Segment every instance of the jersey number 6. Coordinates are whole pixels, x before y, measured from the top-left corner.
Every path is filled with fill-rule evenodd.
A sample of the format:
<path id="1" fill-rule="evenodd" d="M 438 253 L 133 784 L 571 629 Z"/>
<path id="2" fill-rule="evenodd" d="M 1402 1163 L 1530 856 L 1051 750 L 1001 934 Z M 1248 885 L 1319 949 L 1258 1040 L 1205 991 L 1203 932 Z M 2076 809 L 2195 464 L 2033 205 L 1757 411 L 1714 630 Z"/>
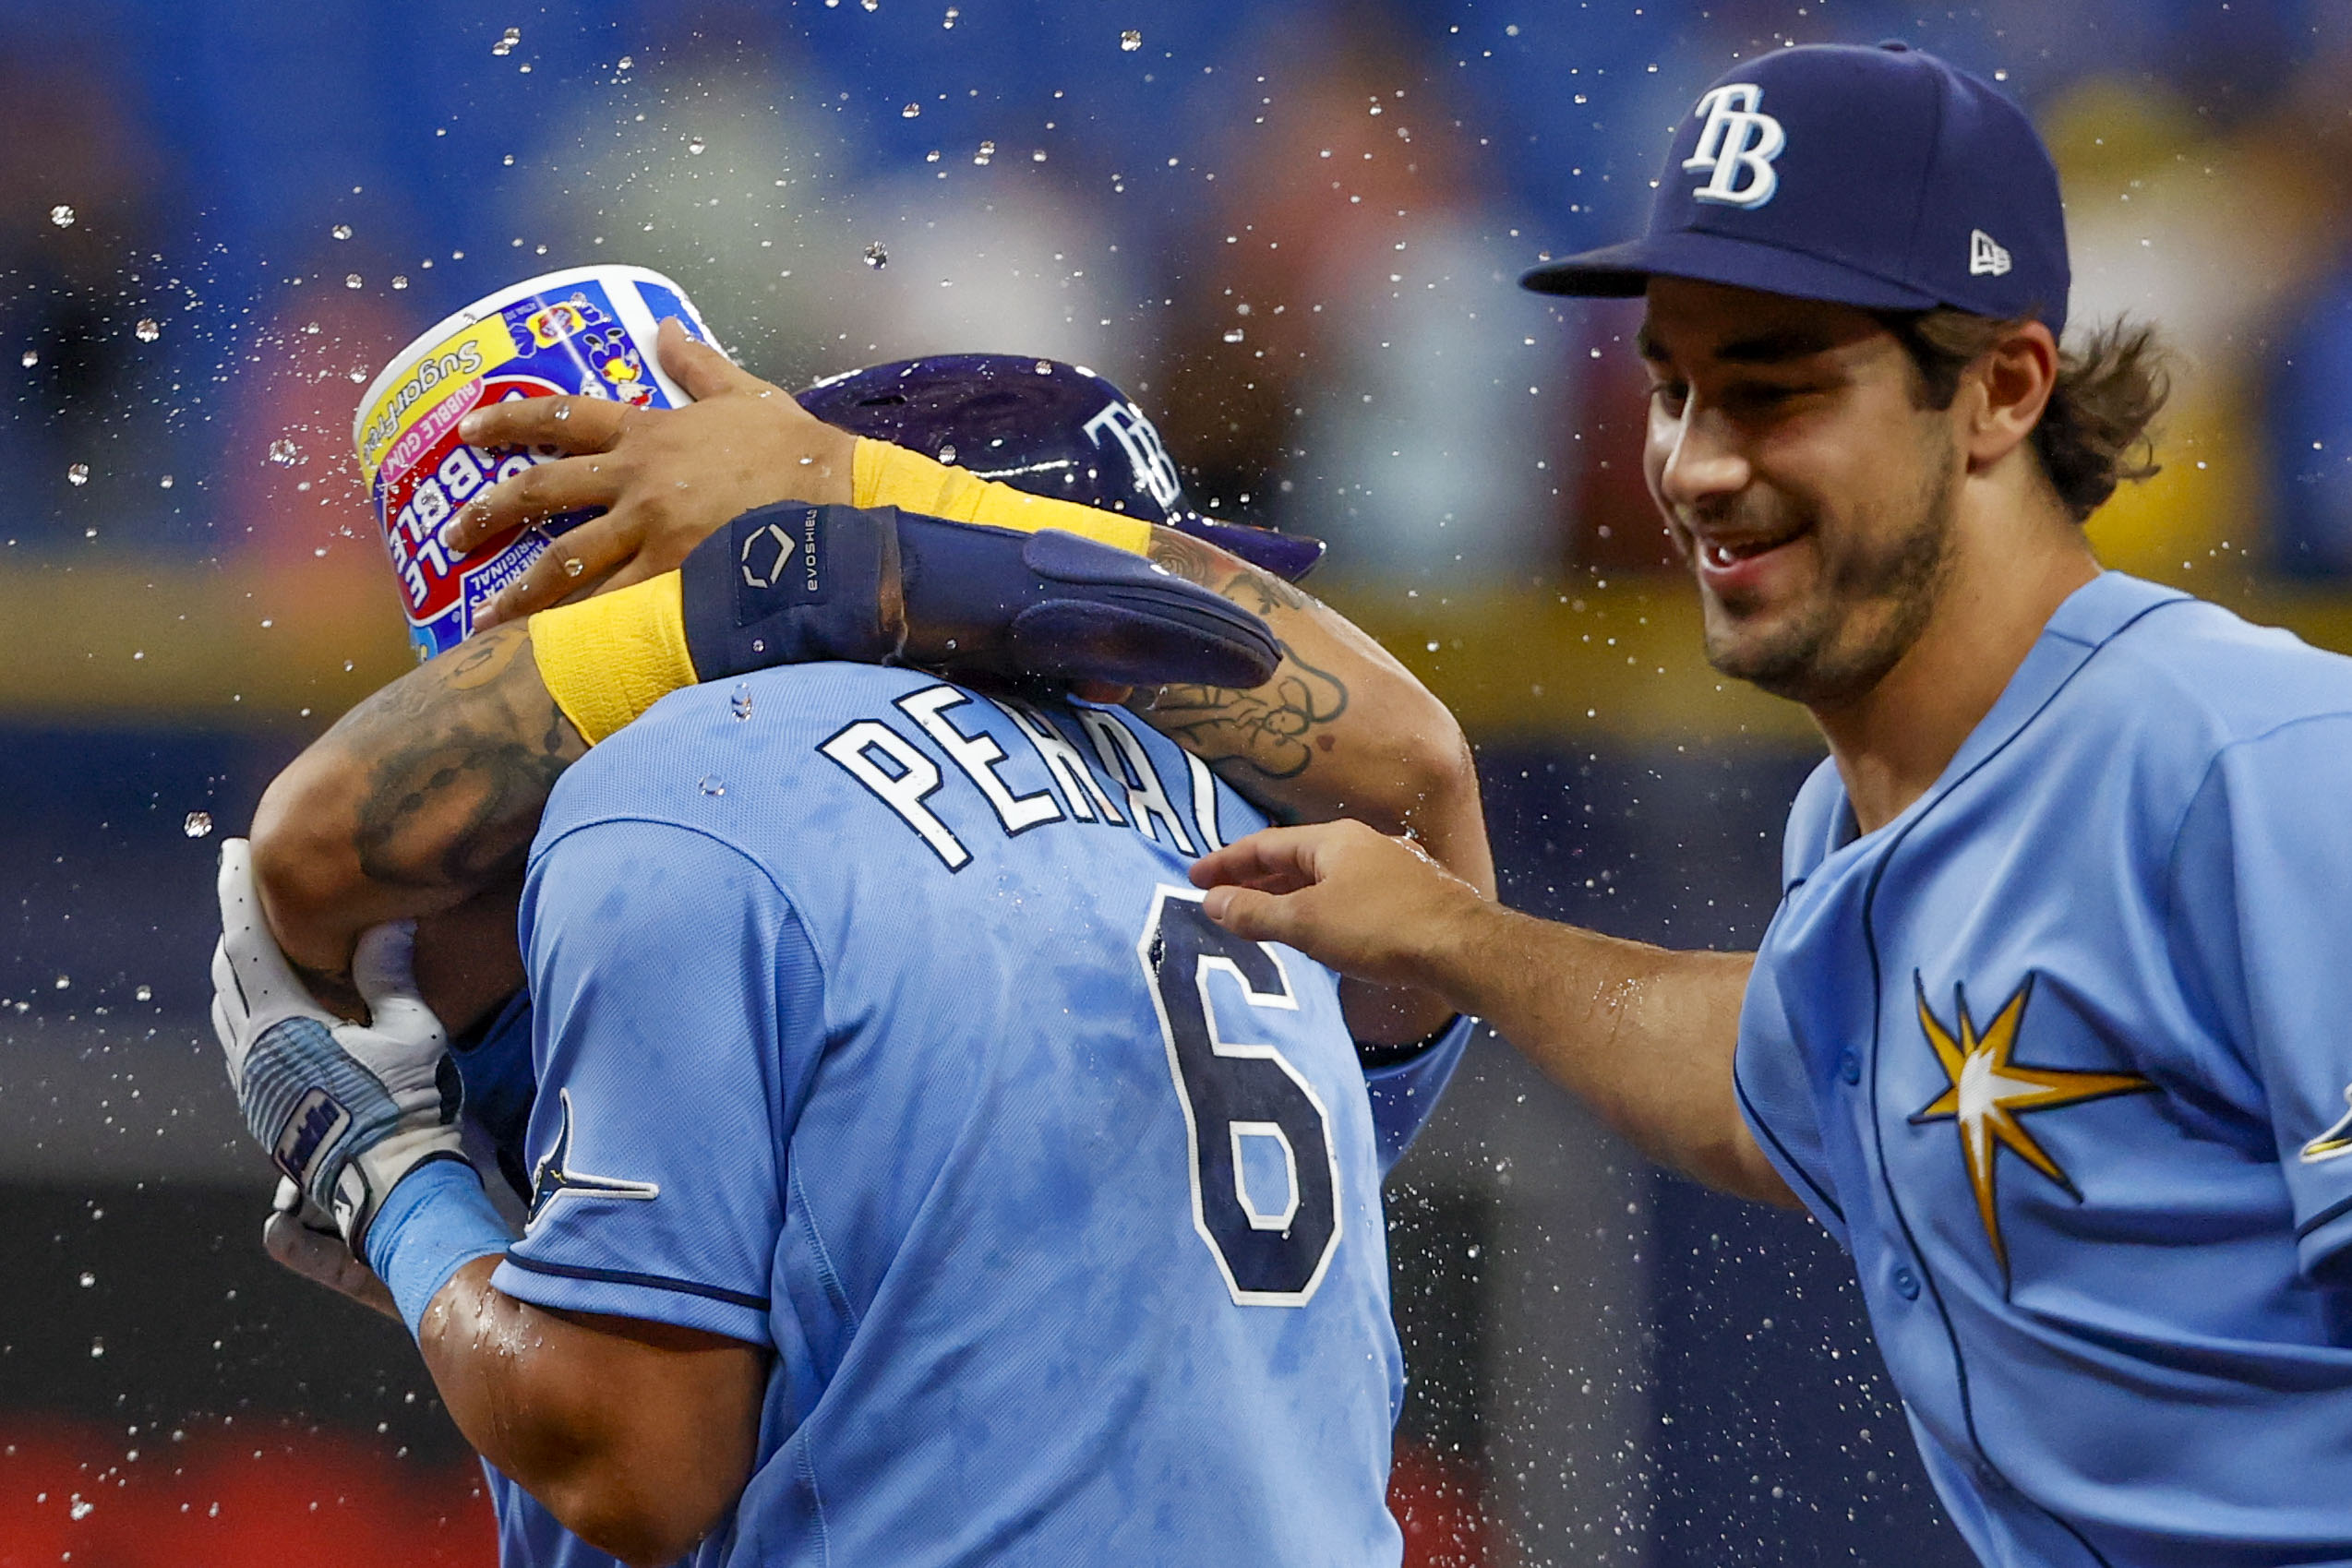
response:
<path id="1" fill-rule="evenodd" d="M 1314 1296 L 1339 1240 L 1338 1179 L 1325 1107 L 1312 1087 L 1274 1046 L 1223 1040 L 1211 998 L 1212 976 L 1227 974 L 1251 1009 L 1296 1015 L 1299 1004 L 1272 951 L 1226 931 L 1206 919 L 1195 892 L 1161 887 L 1137 947 L 1154 999 L 1188 1133 L 1194 1225 L 1214 1255 L 1234 1302 L 1254 1305 L 1302 1306 Z M 1272 1144 L 1288 1172 L 1287 1194 L 1255 1191 L 1243 1177 L 1244 1143 L 1261 1139 Z"/>

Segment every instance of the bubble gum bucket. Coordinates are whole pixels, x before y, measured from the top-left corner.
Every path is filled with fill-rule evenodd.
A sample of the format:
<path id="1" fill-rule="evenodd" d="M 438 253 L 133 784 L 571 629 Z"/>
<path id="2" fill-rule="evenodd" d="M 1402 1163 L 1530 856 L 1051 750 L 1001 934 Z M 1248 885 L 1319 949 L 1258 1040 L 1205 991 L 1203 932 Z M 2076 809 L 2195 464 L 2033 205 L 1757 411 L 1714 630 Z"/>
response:
<path id="1" fill-rule="evenodd" d="M 475 406 L 519 398 L 568 394 L 609 399 L 646 407 L 677 407 L 690 401 L 657 366 L 654 344 L 659 320 L 677 317 L 692 336 L 710 342 L 710 333 L 678 285 L 654 271 L 627 266 L 591 266 L 527 280 L 488 296 L 438 322 L 395 356 L 366 391 L 353 430 L 360 472 L 399 582 L 412 639 L 421 661 L 456 645 L 471 632 L 474 612 L 546 548 L 551 538 L 594 514 L 581 511 L 494 539 L 466 557 L 451 560 L 439 541 L 439 529 L 458 509 L 486 487 L 559 454 L 552 448 L 480 449 L 459 441 L 457 422 Z"/>

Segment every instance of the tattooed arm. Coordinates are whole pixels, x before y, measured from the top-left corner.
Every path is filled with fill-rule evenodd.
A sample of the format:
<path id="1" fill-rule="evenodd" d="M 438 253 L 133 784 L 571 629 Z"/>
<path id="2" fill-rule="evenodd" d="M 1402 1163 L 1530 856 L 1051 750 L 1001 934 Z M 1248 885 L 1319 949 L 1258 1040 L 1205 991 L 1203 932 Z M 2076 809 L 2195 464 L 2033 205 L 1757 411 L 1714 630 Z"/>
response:
<path id="1" fill-rule="evenodd" d="M 1443 867 L 1493 900 L 1496 884 L 1470 748 L 1454 717 L 1412 675 L 1357 627 L 1299 589 L 1190 535 L 1159 527 L 1154 531 L 1150 557 L 1168 570 L 1259 614 L 1280 640 L 1285 655 L 1271 682 L 1252 691 L 1182 685 L 1137 691 L 1128 704 L 1132 712 L 1204 760 L 1240 793 L 1279 820 L 1295 823 L 1351 818 L 1389 834 L 1410 834 Z M 1376 1045 L 1422 1038 L 1450 1015 L 1451 1008 L 1431 994 L 1382 988 L 1350 979 L 1341 993 L 1355 1037 Z"/>
<path id="2" fill-rule="evenodd" d="M 555 779 L 587 748 L 542 684 L 525 622 L 498 627 L 420 666 L 363 701 L 293 763 L 266 792 L 252 830 L 255 873 L 273 930 L 320 997 L 357 1010 L 346 972 L 357 934 L 386 919 L 420 916 L 417 966 L 426 999 L 459 1030 L 522 982 L 513 938 L 513 904 L 530 843 Z M 1245 796 L 1288 822 L 1352 817 L 1389 833 L 1410 832 L 1447 868 L 1491 895 L 1494 885 L 1469 749 L 1449 712 L 1377 644 L 1312 597 L 1189 535 L 1156 528 L 1151 557 L 1163 567 L 1261 614 L 1283 642 L 1286 655 L 1271 684 L 1254 691 L 1177 686 L 1137 694 L 1134 712 L 1214 767 Z M 1349 1003 L 1360 1038 L 1385 1044 L 1425 1035 L 1445 1014 L 1417 1004 L 1401 1011 L 1365 993 Z"/>
<path id="3" fill-rule="evenodd" d="M 386 919 L 420 916 L 416 973 L 426 999 L 452 1029 L 461 1029 L 522 982 L 512 914 L 528 848 L 554 780 L 587 748 L 542 684 L 524 623 L 492 629 L 417 668 L 360 702 L 272 782 L 257 812 L 252 833 L 255 875 L 274 933 L 319 997 L 357 1011 L 347 969 L 357 934 Z"/>

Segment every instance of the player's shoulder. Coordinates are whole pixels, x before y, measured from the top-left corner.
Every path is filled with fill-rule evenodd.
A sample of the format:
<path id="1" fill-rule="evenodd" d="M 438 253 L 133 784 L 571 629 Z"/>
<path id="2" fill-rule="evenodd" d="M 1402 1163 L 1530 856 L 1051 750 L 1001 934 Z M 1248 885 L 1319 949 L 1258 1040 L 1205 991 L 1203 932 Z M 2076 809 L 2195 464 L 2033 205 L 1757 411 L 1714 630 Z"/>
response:
<path id="1" fill-rule="evenodd" d="M 2076 746 L 2114 761 L 2130 758 L 2140 769 L 2174 772 L 2193 784 L 2220 754 L 2290 727 L 2345 720 L 2347 745 L 2352 745 L 2352 659 L 2310 645 L 2288 630 L 2255 624 L 2217 604 L 2110 573 L 2093 586 L 2115 601 L 2106 613 L 2118 623 L 2095 638 L 2092 652 L 2050 714 Z M 2054 635 L 2067 636 L 2064 610 L 2053 623 Z M 2094 621 L 2082 630 L 2095 634 L 2103 629 Z"/>

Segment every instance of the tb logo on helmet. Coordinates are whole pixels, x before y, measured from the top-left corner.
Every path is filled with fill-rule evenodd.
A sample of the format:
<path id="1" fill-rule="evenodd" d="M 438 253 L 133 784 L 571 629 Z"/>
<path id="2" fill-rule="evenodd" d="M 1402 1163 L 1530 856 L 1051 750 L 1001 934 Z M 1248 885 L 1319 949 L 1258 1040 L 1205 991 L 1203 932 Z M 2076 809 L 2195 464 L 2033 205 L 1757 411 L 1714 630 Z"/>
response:
<path id="1" fill-rule="evenodd" d="M 1750 83 L 1730 83 L 1709 90 L 1693 111 L 1705 118 L 1696 150 L 1681 165 L 1686 172 L 1710 170 L 1710 177 L 1693 191 L 1697 200 L 1751 209 L 1770 201 L 1777 187 L 1777 175 L 1770 163 L 1785 149 L 1785 136 L 1780 121 L 1760 112 L 1761 88 Z"/>
<path id="2" fill-rule="evenodd" d="M 1146 491 L 1164 510 L 1173 506 L 1182 493 L 1177 469 L 1149 419 L 1134 403 L 1114 401 L 1107 405 L 1082 427 L 1094 445 L 1100 447 L 1104 431 L 1115 437 L 1130 461 L 1137 488 Z"/>

